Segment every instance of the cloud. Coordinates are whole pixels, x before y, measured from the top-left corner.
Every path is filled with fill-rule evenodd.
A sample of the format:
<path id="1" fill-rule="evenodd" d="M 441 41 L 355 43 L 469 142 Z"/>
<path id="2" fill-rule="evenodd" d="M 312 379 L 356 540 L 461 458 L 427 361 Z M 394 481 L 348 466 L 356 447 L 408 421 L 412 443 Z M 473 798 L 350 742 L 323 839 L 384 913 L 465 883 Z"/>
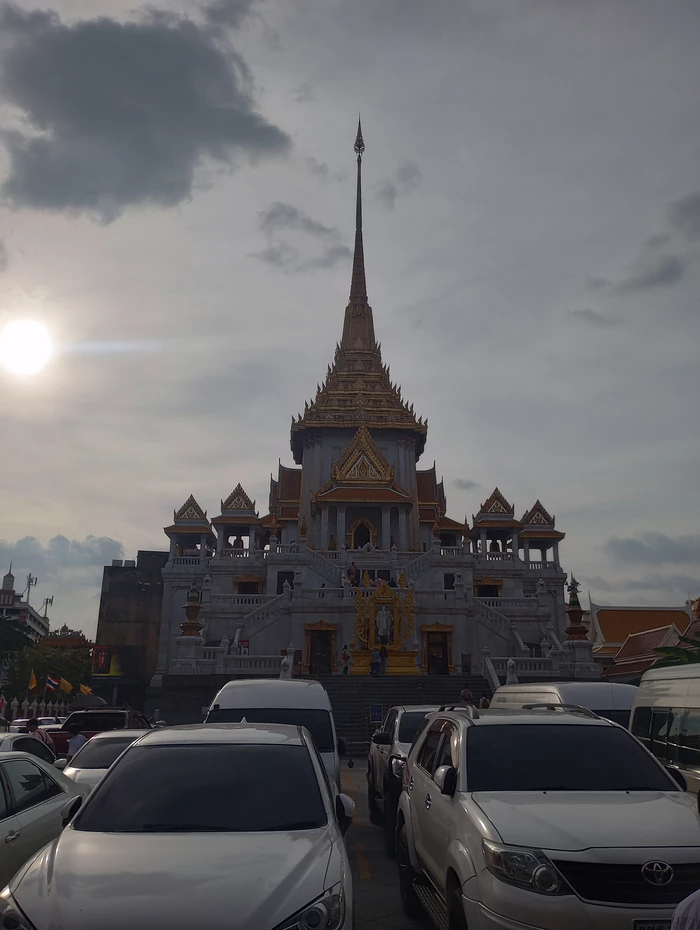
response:
<path id="1" fill-rule="evenodd" d="M 695 191 L 670 204 L 668 214 L 669 222 L 673 229 L 680 233 L 691 241 L 700 241 L 700 191 Z"/>
<path id="2" fill-rule="evenodd" d="M 670 235 L 666 233 L 659 233 L 661 234 L 656 234 L 650 237 L 646 240 L 646 244 L 649 248 L 656 249 L 666 245 L 670 240 Z"/>
<path id="3" fill-rule="evenodd" d="M 13 542 L 0 540 L 0 573 L 4 574 L 6 565 L 13 562 L 13 571 L 19 583 L 19 573 L 31 571 L 33 575 L 54 577 L 69 569 L 87 569 L 110 564 L 113 559 L 123 558 L 123 547 L 121 543 L 108 537 L 86 536 L 83 540 L 69 539 L 62 535 L 56 535 L 46 545 L 34 537 L 28 536 Z"/>
<path id="4" fill-rule="evenodd" d="M 201 8 L 206 19 L 211 23 L 218 26 L 235 28 L 241 25 L 251 12 L 256 0 L 217 0 Z"/>
<path id="5" fill-rule="evenodd" d="M 407 195 L 416 188 L 422 178 L 422 174 L 418 165 L 413 162 L 407 161 L 400 166 L 392 177 L 379 183 L 375 190 L 375 197 L 388 209 L 394 209 L 397 198 Z"/>
<path id="6" fill-rule="evenodd" d="M 347 178 L 346 172 L 331 172 L 328 166 L 325 162 L 320 162 L 312 156 L 307 156 L 306 161 L 311 172 L 317 177 L 323 180 L 343 181 Z"/>
<path id="7" fill-rule="evenodd" d="M 464 490 L 474 490 L 482 486 L 480 483 L 469 479 L 456 478 L 453 483 L 456 488 Z"/>
<path id="8" fill-rule="evenodd" d="M 292 205 L 276 202 L 259 214 L 259 225 L 268 240 L 267 248 L 252 255 L 254 257 L 284 271 L 296 272 L 331 268 L 351 257 L 351 250 L 342 243 L 340 233 L 336 227 L 328 227 Z M 297 238 L 294 246 L 286 236 L 289 232 L 301 234 L 301 239 Z"/>
<path id="9" fill-rule="evenodd" d="M 8 263 L 8 256 L 7 249 L 4 242 L 0 239 L 0 273 L 7 269 Z"/>
<path id="10" fill-rule="evenodd" d="M 614 285 L 615 292 L 619 294 L 628 294 L 673 286 L 681 280 L 687 268 L 688 262 L 684 257 L 667 254 L 640 259 L 630 267 L 628 275 Z"/>
<path id="11" fill-rule="evenodd" d="M 232 167 L 241 153 L 253 161 L 263 156 L 283 155 L 291 146 L 288 136 L 256 111 L 249 69 L 241 55 L 218 42 L 209 28 L 182 17 L 149 10 L 140 20 L 123 23 L 107 17 L 64 23 L 55 11 L 28 11 L 8 3 L 0 5 L 0 73 L 5 101 L 13 105 L 21 115 L 23 128 L 3 132 L 2 139 L 9 157 L 9 173 L 1 189 L 9 205 L 55 211 L 84 212 L 105 222 L 116 219 L 125 207 L 147 203 L 171 207 L 192 196 L 195 170 L 208 159 Z M 232 15 L 235 5 L 213 4 L 208 9 L 210 15 Z"/>
<path id="12" fill-rule="evenodd" d="M 596 326 L 604 326 L 619 325 L 622 321 L 618 319 L 607 317 L 592 309 L 587 308 L 571 310 L 571 315 L 578 320 Z"/>
<path id="13" fill-rule="evenodd" d="M 612 537 L 603 546 L 605 553 L 619 563 L 634 564 L 657 565 L 667 563 L 692 563 L 700 561 L 700 535 L 690 535 L 671 537 L 661 532 L 645 532 L 633 537 Z"/>
<path id="14" fill-rule="evenodd" d="M 294 88 L 292 92 L 297 103 L 305 103 L 314 101 L 316 99 L 314 91 L 311 85 L 307 82 L 302 82 L 295 88 Z"/>
<path id="15" fill-rule="evenodd" d="M 700 588 L 697 575 L 681 575 L 677 574 L 665 575 L 651 575 L 638 579 L 631 579 L 624 582 L 624 586 L 629 590 L 650 591 L 673 591 L 678 592 L 683 600 L 688 596 L 697 596 Z"/>

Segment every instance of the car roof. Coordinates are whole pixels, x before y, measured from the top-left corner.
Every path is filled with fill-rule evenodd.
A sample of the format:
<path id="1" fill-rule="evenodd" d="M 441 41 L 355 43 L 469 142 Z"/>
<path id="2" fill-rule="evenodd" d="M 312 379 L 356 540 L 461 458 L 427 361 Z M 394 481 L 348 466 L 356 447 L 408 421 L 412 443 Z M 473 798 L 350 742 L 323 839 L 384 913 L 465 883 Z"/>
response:
<path id="1" fill-rule="evenodd" d="M 481 710 L 476 718 L 467 712 L 471 708 L 456 708 L 452 710 L 439 712 L 439 716 L 448 716 L 452 715 L 462 717 L 468 720 L 473 724 L 478 726 L 501 725 L 530 725 L 535 724 L 616 726 L 612 722 L 606 719 L 575 712 L 564 712 L 560 710 L 529 710 L 500 708 L 494 709 Z"/>
<path id="2" fill-rule="evenodd" d="M 97 740 L 102 741 L 116 738 L 131 737 L 135 739 L 151 731 L 144 728 L 135 728 L 133 729 L 125 729 L 109 730 L 95 734 L 90 740 L 91 743 Z"/>
<path id="3" fill-rule="evenodd" d="M 139 746 L 176 745 L 232 744 L 279 745 L 303 745 L 298 726 L 261 723 L 222 723 L 220 724 L 201 724 L 177 726 L 146 731 L 139 741 Z"/>
<path id="4" fill-rule="evenodd" d="M 222 687 L 212 702 L 212 708 L 218 705 L 221 709 L 246 707 L 275 708 L 281 707 L 331 710 L 330 698 L 320 682 L 313 680 L 253 679 L 242 679 L 228 682 Z"/>
<path id="5" fill-rule="evenodd" d="M 432 704 L 428 705 L 394 705 L 390 710 L 397 710 L 403 712 L 423 712 L 427 713 L 438 710 L 440 705 L 438 704 Z"/>

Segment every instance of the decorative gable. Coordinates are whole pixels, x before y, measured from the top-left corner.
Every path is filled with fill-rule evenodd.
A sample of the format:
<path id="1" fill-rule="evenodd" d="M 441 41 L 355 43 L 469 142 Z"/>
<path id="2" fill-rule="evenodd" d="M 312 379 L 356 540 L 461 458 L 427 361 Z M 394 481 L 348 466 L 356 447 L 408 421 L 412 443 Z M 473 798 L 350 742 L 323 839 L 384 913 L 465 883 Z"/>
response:
<path id="1" fill-rule="evenodd" d="M 176 523 L 181 521 L 192 522 L 208 523 L 207 512 L 202 509 L 195 499 L 191 494 L 180 509 L 174 512 L 174 520 Z"/>
<path id="2" fill-rule="evenodd" d="M 480 511 L 481 514 L 489 514 L 514 515 L 514 505 L 510 505 L 501 493 L 497 487 L 482 507 Z"/>
<path id="3" fill-rule="evenodd" d="M 255 501 L 252 501 L 239 483 L 226 500 L 221 502 L 221 508 L 222 512 L 235 511 L 245 511 L 250 512 L 255 510 Z"/>
<path id="4" fill-rule="evenodd" d="M 538 499 L 533 507 L 523 515 L 522 522 L 527 525 L 552 526 L 556 525 L 554 517 L 549 514 Z"/>
<path id="5" fill-rule="evenodd" d="M 340 483 L 375 483 L 390 484 L 393 480 L 394 474 L 392 468 L 378 449 L 366 427 L 360 427 L 355 435 L 337 462 L 331 465 L 331 479 Z"/>

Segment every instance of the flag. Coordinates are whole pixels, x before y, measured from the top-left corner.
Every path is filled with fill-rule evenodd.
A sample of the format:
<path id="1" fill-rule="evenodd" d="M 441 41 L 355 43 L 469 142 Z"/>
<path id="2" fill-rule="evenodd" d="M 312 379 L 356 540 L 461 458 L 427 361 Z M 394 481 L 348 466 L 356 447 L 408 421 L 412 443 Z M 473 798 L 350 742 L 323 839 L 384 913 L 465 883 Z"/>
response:
<path id="1" fill-rule="evenodd" d="M 60 689 L 66 693 L 71 693 L 73 689 L 73 685 L 65 679 L 61 677 L 59 684 Z"/>
<path id="2" fill-rule="evenodd" d="M 37 681 L 33 668 L 30 674 L 28 686 L 28 690 L 31 691 L 35 690 L 37 687 Z"/>
<path id="3" fill-rule="evenodd" d="M 54 691 L 58 688 L 60 683 L 60 679 L 57 679 L 51 676 L 47 676 L 45 691 Z"/>
<path id="4" fill-rule="evenodd" d="M 83 684 L 82 683 L 79 687 L 80 694 L 85 694 L 83 695 L 91 694 L 93 690 L 89 687 Z"/>

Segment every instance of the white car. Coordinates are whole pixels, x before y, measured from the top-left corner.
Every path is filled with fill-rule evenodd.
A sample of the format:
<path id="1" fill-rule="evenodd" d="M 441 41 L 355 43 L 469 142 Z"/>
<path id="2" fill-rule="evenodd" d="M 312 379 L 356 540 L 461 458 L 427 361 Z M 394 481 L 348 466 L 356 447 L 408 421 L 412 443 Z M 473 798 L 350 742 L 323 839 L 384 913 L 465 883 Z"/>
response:
<path id="1" fill-rule="evenodd" d="M 27 724 L 31 718 L 23 718 L 21 719 L 16 719 L 10 724 L 9 731 L 13 733 L 26 732 L 26 728 Z M 38 720 L 40 727 L 44 727 L 54 725 L 60 723 L 60 719 L 56 717 L 39 717 Z"/>
<path id="2" fill-rule="evenodd" d="M 66 804 L 77 797 L 83 797 L 90 791 L 89 787 L 78 785 L 66 778 L 49 763 L 33 755 L 18 751 L 0 754 L 0 884 L 5 885 L 25 862 L 60 833 L 63 825 L 63 812 Z"/>
<path id="3" fill-rule="evenodd" d="M 345 795 L 335 795 L 309 731 L 299 727 L 263 724 L 180 726 L 149 731 L 120 756 L 58 839 L 31 860 L 0 895 L 0 926 L 46 930 L 122 930 L 126 927 L 166 927 L 170 930 L 311 930 L 350 930 L 354 922 L 351 873 L 343 839 L 354 810 L 354 802 Z"/>
<path id="4" fill-rule="evenodd" d="M 478 711 L 472 708 L 446 709 L 432 716 L 408 755 L 398 816 L 398 855 L 401 898 L 405 911 L 414 914 L 423 907 L 457 930 L 669 930 L 675 905 L 700 886 L 700 815 L 679 783 L 629 732 L 581 707 L 549 705 L 550 710 Z"/>
<path id="5" fill-rule="evenodd" d="M 101 779 L 109 768 L 128 746 L 149 731 L 141 729 L 109 731 L 97 734 L 84 744 L 68 763 L 63 759 L 56 761 L 56 767 L 63 769 L 64 775 L 76 782 L 94 787 Z"/>
<path id="6" fill-rule="evenodd" d="M 33 737 L 26 733 L 11 733 L 0 734 L 0 753 L 13 752 L 25 752 L 38 758 L 51 765 L 55 763 L 56 759 L 56 754 L 44 743 L 40 740 Z"/>

